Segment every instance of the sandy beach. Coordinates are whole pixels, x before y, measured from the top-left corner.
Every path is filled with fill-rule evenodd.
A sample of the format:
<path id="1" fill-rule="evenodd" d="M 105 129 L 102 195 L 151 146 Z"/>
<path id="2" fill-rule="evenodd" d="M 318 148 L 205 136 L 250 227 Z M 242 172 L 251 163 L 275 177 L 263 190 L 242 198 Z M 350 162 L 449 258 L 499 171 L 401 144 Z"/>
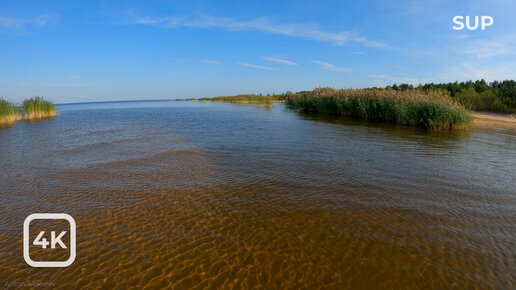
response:
<path id="1" fill-rule="evenodd" d="M 474 118 L 473 125 L 479 127 L 492 127 L 510 129 L 516 130 L 516 118 L 512 115 L 507 115 L 488 113 L 476 113 L 472 113 Z"/>

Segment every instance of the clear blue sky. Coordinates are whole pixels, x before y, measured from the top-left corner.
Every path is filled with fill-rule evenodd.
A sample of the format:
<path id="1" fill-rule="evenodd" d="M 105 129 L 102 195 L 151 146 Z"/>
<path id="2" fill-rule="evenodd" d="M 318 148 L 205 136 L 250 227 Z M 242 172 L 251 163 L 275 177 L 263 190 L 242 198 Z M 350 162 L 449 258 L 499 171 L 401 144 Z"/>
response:
<path id="1" fill-rule="evenodd" d="M 0 1 L 0 95 L 15 102 L 29 96 L 42 95 L 56 103 L 107 100 L 156 99 L 211 96 L 244 93 L 269 93 L 312 89 L 317 86 L 354 87 L 382 86 L 395 83 L 443 82 L 483 78 L 489 81 L 516 78 L 516 2 L 509 0 L 487 1 L 293 1 Z M 454 15 L 488 15 L 494 17 L 494 24 L 483 31 L 452 30 Z"/>

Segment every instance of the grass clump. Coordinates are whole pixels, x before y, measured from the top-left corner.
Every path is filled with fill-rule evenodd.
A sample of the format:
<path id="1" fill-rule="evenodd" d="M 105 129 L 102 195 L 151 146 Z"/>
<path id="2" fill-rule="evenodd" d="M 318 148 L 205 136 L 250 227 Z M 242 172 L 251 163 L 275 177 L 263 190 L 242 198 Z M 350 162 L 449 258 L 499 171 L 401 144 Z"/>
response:
<path id="1" fill-rule="evenodd" d="M 19 107 L 16 107 L 15 105 L 8 101 L 1 98 L 0 99 L 0 126 L 10 125 L 11 124 L 21 119 L 22 117 L 22 113 Z"/>
<path id="2" fill-rule="evenodd" d="M 23 101 L 23 105 L 24 119 L 27 120 L 36 120 L 55 117 L 57 113 L 52 102 L 44 100 L 42 97 L 32 97 L 34 98 L 27 99 Z"/>
<path id="3" fill-rule="evenodd" d="M 286 94 L 285 99 L 288 106 L 307 112 L 323 113 L 360 118 L 368 120 L 379 120 L 393 123 L 427 128 L 433 130 L 448 130 L 464 128 L 472 121 L 471 114 L 460 104 L 438 91 L 433 91 L 426 93 L 414 90 L 403 91 L 379 89 L 346 89 L 318 88 L 311 91 L 307 91 L 294 94 Z"/>
<path id="4" fill-rule="evenodd" d="M 57 113 L 52 102 L 47 101 L 40 97 L 35 97 L 28 99 L 24 100 L 21 106 L 17 106 L 10 102 L 1 98 L 0 99 L 0 126 L 9 125 L 13 124 L 17 121 L 24 119 L 29 121 L 55 117 Z"/>

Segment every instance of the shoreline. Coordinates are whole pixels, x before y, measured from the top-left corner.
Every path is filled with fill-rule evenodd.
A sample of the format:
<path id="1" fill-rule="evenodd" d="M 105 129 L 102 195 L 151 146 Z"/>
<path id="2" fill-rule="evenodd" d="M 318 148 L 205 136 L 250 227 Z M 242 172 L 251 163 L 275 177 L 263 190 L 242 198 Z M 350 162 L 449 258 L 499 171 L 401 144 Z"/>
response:
<path id="1" fill-rule="evenodd" d="M 508 115 L 492 113 L 482 112 L 472 112 L 473 120 L 472 125 L 475 127 L 501 128 L 506 129 L 516 130 L 516 117 L 513 115 Z"/>
<path id="2" fill-rule="evenodd" d="M 516 117 L 511 114 L 506 114 L 491 112 L 482 112 L 470 111 L 472 117 L 472 121 L 470 124 L 472 127 L 497 128 L 516 130 Z M 254 100 L 247 100 L 231 101 L 227 99 L 221 100 L 212 100 L 212 98 L 206 98 L 201 101 L 208 100 L 214 102 L 241 103 L 239 104 L 258 104 L 262 102 Z M 278 103 L 285 103 L 285 100 L 276 100 L 271 101 L 273 102 L 269 104 Z"/>

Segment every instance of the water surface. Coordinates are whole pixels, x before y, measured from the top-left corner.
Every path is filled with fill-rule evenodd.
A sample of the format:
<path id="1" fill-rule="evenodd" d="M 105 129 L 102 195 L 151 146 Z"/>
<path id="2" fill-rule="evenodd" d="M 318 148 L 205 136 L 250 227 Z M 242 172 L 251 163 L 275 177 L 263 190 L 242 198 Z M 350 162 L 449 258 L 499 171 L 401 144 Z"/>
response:
<path id="1" fill-rule="evenodd" d="M 331 288 L 448 288 L 453 287 L 516 288 L 516 136 L 513 131 L 476 129 L 465 132 L 432 132 L 401 126 L 302 114 L 286 109 L 281 103 L 270 107 L 246 104 L 152 101 L 60 105 L 58 118 L 37 122 L 21 122 L 0 131 L 0 281 L 49 281 L 62 288 L 90 287 L 227 287 L 300 288 L 304 286 L 325 286 Z M 63 212 L 72 215 L 77 223 L 77 260 L 68 268 L 30 268 L 22 258 L 22 224 L 26 216 L 36 212 Z"/>

